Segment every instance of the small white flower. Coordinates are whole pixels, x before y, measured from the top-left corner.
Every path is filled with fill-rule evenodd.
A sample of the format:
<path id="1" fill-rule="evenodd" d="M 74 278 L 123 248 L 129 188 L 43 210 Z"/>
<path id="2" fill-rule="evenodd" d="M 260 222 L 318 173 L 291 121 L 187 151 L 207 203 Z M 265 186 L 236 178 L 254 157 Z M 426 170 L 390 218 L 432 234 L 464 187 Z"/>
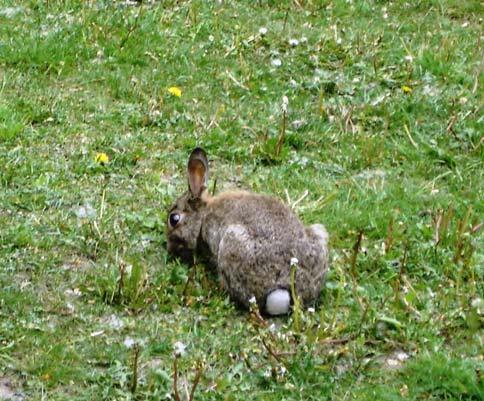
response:
<path id="1" fill-rule="evenodd" d="M 123 343 L 126 348 L 132 348 L 136 343 L 136 341 L 130 337 L 126 337 Z"/>
<path id="2" fill-rule="evenodd" d="M 281 366 L 280 369 L 280 374 L 283 375 L 287 372 L 287 369 L 283 366 Z"/>
<path id="3" fill-rule="evenodd" d="M 276 67 L 280 67 L 282 65 L 282 61 L 280 59 L 276 58 L 274 59 L 272 59 L 271 64 Z"/>
<path id="4" fill-rule="evenodd" d="M 409 357 L 410 356 L 406 353 L 402 351 L 400 351 L 396 353 L 395 356 L 398 361 L 404 361 L 408 359 Z"/>
<path id="5" fill-rule="evenodd" d="M 266 35 L 268 31 L 266 27 L 261 27 L 259 30 L 259 34 L 262 36 L 265 36 Z"/>
<path id="6" fill-rule="evenodd" d="M 209 35 L 208 39 L 210 42 L 214 42 L 215 39 L 213 35 Z"/>
<path id="7" fill-rule="evenodd" d="M 81 206 L 76 210 L 76 214 L 79 219 L 94 219 L 96 215 L 96 212 L 94 208 L 88 203 L 84 204 L 86 205 Z"/>
<path id="8" fill-rule="evenodd" d="M 298 265 L 299 261 L 296 257 L 292 257 L 290 261 L 290 264 L 293 265 Z"/>
<path id="9" fill-rule="evenodd" d="M 66 289 L 64 292 L 65 295 L 68 296 L 77 296 L 77 297 L 82 295 L 81 290 L 80 292 L 79 288 L 75 288 L 73 289 Z M 22 290 L 22 287 L 21 288 Z"/>
<path id="10" fill-rule="evenodd" d="M 290 41 L 288 41 L 290 45 L 294 47 L 298 46 L 300 42 L 298 42 L 300 41 L 294 38 L 290 39 L 288 40 Z"/>
<path id="11" fill-rule="evenodd" d="M 178 341 L 173 344 L 175 356 L 181 356 L 185 355 L 186 351 L 186 345 L 183 343 L 179 341 Z"/>
<path id="12" fill-rule="evenodd" d="M 468 27 L 469 26 L 469 22 L 467 21 L 466 21 L 462 23 L 461 27 L 464 28 Z"/>
<path id="13" fill-rule="evenodd" d="M 414 62 L 413 61 L 413 56 L 409 54 L 410 55 L 406 55 L 404 58 L 404 60 L 410 63 Z"/>
<path id="14" fill-rule="evenodd" d="M 253 296 L 249 299 L 249 303 L 251 304 L 255 304 L 256 303 L 256 299 L 255 296 Z"/>
<path id="15" fill-rule="evenodd" d="M 304 36 L 300 38 L 300 42 L 303 43 L 307 43 L 308 40 L 307 37 Z"/>
<path id="16" fill-rule="evenodd" d="M 289 82 L 289 83 L 292 87 L 296 87 L 297 86 L 297 82 L 293 79 L 292 78 Z"/>
<path id="17" fill-rule="evenodd" d="M 106 323 L 111 329 L 115 330 L 119 330 L 123 328 L 124 326 L 124 322 L 119 318 L 115 315 L 114 314 L 110 315 L 106 321 Z"/>
<path id="18" fill-rule="evenodd" d="M 471 306 L 477 310 L 478 315 L 483 315 L 484 313 L 484 301 L 482 300 L 483 299 L 478 297 L 471 300 Z"/>
<path id="19" fill-rule="evenodd" d="M 315 313 L 315 308 L 311 307 L 310 307 L 306 310 L 310 313 Z"/>

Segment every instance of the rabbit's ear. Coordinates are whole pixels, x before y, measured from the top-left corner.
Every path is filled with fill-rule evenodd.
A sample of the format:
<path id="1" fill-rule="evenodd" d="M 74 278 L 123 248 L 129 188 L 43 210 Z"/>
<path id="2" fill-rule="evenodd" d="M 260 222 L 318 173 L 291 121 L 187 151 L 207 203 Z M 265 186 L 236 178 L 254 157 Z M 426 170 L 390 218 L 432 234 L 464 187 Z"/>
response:
<path id="1" fill-rule="evenodd" d="M 208 162 L 207 157 L 205 151 L 201 148 L 195 148 L 190 155 L 188 162 L 188 177 L 189 189 L 192 195 L 197 198 L 201 196 L 201 194 L 206 187 L 208 178 Z"/>

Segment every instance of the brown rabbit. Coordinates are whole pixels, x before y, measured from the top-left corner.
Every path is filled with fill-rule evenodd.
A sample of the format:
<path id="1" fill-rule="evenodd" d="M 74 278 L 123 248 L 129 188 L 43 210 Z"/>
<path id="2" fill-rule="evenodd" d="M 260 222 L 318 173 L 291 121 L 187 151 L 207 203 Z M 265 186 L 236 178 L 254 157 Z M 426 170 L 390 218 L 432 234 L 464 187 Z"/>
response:
<path id="1" fill-rule="evenodd" d="M 319 223 L 306 228 L 289 208 L 273 197 L 243 191 L 227 192 L 214 196 L 210 195 L 207 190 L 208 162 L 205 151 L 199 147 L 192 151 L 188 161 L 188 191 L 179 198 L 169 211 L 168 218 L 168 253 L 178 256 L 186 263 L 192 264 L 194 255 L 207 257 L 212 264 L 216 266 L 222 285 L 233 300 L 248 309 L 251 299 L 255 299 L 261 311 L 271 315 L 285 314 L 289 312 L 291 301 L 290 280 L 291 263 L 297 263 L 295 278 L 295 288 L 297 294 L 306 305 L 318 299 L 328 266 L 328 235 L 324 226 Z"/>

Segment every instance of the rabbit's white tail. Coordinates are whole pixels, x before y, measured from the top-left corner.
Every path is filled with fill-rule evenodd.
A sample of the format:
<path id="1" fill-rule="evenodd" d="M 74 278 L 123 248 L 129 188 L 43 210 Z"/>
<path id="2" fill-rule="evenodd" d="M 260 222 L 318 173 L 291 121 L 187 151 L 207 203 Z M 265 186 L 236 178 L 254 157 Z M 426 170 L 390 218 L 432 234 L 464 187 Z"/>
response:
<path id="1" fill-rule="evenodd" d="M 289 291 L 285 289 L 276 289 L 270 293 L 267 297 L 266 302 L 266 312 L 270 315 L 281 315 L 289 313 L 290 303 L 291 299 Z"/>

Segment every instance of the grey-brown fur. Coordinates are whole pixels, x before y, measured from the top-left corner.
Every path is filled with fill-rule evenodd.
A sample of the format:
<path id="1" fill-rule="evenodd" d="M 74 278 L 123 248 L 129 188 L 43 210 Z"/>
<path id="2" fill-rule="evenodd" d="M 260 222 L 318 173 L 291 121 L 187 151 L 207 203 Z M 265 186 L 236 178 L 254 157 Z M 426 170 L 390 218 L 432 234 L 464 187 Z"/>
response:
<path id="1" fill-rule="evenodd" d="M 246 192 L 228 192 L 212 197 L 207 193 L 206 184 L 208 165 L 204 151 L 198 148 L 191 153 L 188 166 L 189 184 L 189 191 L 179 198 L 170 210 L 168 225 L 168 252 L 182 257 L 186 263 L 192 262 L 194 254 L 206 256 L 217 269 L 222 284 L 233 300 L 245 307 L 249 307 L 249 299 L 254 295 L 260 308 L 264 310 L 266 297 L 271 291 L 281 288 L 290 289 L 290 258 L 297 258 L 299 262 L 296 272 L 296 291 L 306 305 L 318 299 L 328 266 L 328 237 L 323 225 L 305 227 L 289 208 L 275 198 Z M 170 223 L 171 214 L 180 216 L 181 221 L 173 228 Z"/>

